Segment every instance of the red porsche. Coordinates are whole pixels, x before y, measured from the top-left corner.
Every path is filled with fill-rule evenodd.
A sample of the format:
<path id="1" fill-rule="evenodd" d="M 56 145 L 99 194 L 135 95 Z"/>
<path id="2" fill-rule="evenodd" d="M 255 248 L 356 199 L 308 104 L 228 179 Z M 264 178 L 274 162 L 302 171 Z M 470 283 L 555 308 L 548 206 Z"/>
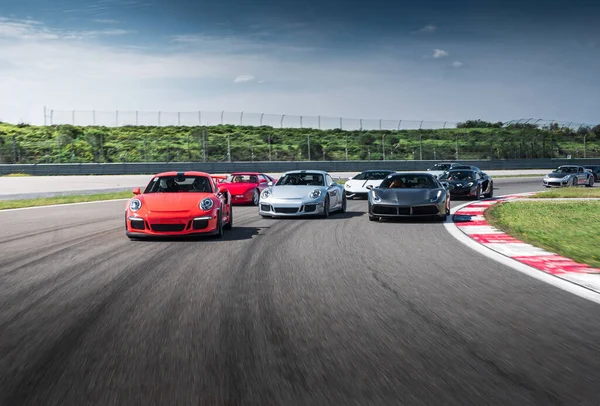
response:
<path id="1" fill-rule="evenodd" d="M 225 229 L 232 229 L 233 219 L 231 207 L 231 195 L 226 188 L 218 187 L 210 174 L 199 172 L 190 171 L 188 172 L 166 172 L 155 175 L 141 194 L 139 187 L 132 190 L 136 196 L 130 199 L 127 203 L 125 215 L 126 229 L 126 235 L 130 238 L 135 238 L 153 236 L 181 236 L 201 234 L 222 237 Z"/>
<path id="2" fill-rule="evenodd" d="M 254 172 L 235 172 L 230 174 L 225 182 L 219 184 L 220 187 L 224 187 L 230 192 L 232 199 L 232 204 L 252 204 L 257 206 L 260 198 L 260 193 L 268 186 L 269 182 L 276 183 L 277 180 L 266 174 Z"/>

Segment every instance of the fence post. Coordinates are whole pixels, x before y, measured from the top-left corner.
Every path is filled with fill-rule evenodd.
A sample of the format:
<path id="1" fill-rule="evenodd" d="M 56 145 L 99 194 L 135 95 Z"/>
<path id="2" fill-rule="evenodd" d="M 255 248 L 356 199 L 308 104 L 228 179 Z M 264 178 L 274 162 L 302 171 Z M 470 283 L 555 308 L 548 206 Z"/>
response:
<path id="1" fill-rule="evenodd" d="M 17 148 L 16 137 L 14 134 L 12 137 L 13 161 L 16 165 L 18 162 L 18 157 Z"/>
<path id="2" fill-rule="evenodd" d="M 283 128 L 283 123 L 285 115 L 286 114 L 283 114 L 280 121 L 280 128 Z"/>
<path id="3" fill-rule="evenodd" d="M 385 161 L 385 134 L 383 134 L 382 137 L 382 149 L 383 161 Z"/>
<path id="4" fill-rule="evenodd" d="M 190 142 L 189 132 L 188 131 L 186 136 L 187 140 L 187 146 L 188 162 L 191 162 Z"/>
<path id="5" fill-rule="evenodd" d="M 303 121 L 302 123 L 303 118 L 304 117 L 300 116 L 300 127 L 302 130 L 303 126 Z"/>
<path id="6" fill-rule="evenodd" d="M 50 115 L 50 125 L 53 125 L 53 110 L 51 110 Z"/>
<path id="7" fill-rule="evenodd" d="M 116 125 L 118 128 L 119 124 L 119 114 L 117 109 L 116 114 Z"/>
<path id="8" fill-rule="evenodd" d="M 139 126 L 139 113 L 136 109 L 136 126 Z"/>
<path id="9" fill-rule="evenodd" d="M 73 110 L 72 113 L 72 125 L 75 125 L 75 110 Z"/>
<path id="10" fill-rule="evenodd" d="M 199 122 L 198 120 L 200 127 L 202 124 L 202 120 L 201 111 L 198 111 L 198 118 Z"/>
<path id="11" fill-rule="evenodd" d="M 311 157 L 310 140 L 310 134 L 308 134 L 307 137 L 307 145 L 308 149 L 307 151 L 308 161 L 311 161 Z"/>
<path id="12" fill-rule="evenodd" d="M 96 123 L 96 114 L 95 110 L 92 111 L 93 124 L 95 127 Z"/>
<path id="13" fill-rule="evenodd" d="M 227 135 L 228 153 L 227 151 L 228 157 L 228 161 L 231 162 L 231 157 L 230 140 L 230 134 Z"/>
<path id="14" fill-rule="evenodd" d="M 207 158 L 206 151 L 206 130 L 204 127 L 202 130 L 202 135 L 203 139 L 202 144 L 203 142 L 203 162 L 206 162 Z"/>
<path id="15" fill-rule="evenodd" d="M 262 128 L 263 124 L 263 121 L 264 113 L 261 113 L 260 120 L 260 125 Z"/>
<path id="16" fill-rule="evenodd" d="M 221 114 L 221 125 L 223 125 L 224 121 L 223 122 L 224 111 L 222 111 Z"/>
<path id="17" fill-rule="evenodd" d="M 458 141 L 459 133 L 457 133 L 456 136 L 456 141 L 455 152 L 456 158 L 454 159 L 458 160 L 459 158 L 459 154 Z"/>
<path id="18" fill-rule="evenodd" d="M 46 106 L 44 104 L 43 108 L 44 120 L 44 126 L 46 126 L 47 116 L 46 110 Z"/>
<path id="19" fill-rule="evenodd" d="M 318 128 L 320 131 L 321 127 L 321 117 L 322 116 L 318 115 Z"/>
<path id="20" fill-rule="evenodd" d="M 158 111 L 158 126 L 161 126 L 161 113 L 162 112 Z"/>
<path id="21" fill-rule="evenodd" d="M 240 126 L 243 126 L 243 110 L 240 115 Z"/>
<path id="22" fill-rule="evenodd" d="M 362 120 L 363 122 L 362 118 L 360 119 L 359 120 L 359 129 L 361 132 L 363 128 L 363 124 Z"/>
<path id="23" fill-rule="evenodd" d="M 348 135 L 346 132 L 345 141 L 345 153 L 346 161 L 348 161 Z"/>
<path id="24" fill-rule="evenodd" d="M 269 134 L 268 138 L 269 154 L 269 161 L 271 161 L 271 134 Z"/>
<path id="25" fill-rule="evenodd" d="M 381 132 L 382 128 L 382 119 L 379 119 L 379 129 Z"/>
<path id="26" fill-rule="evenodd" d="M 177 113 L 178 126 L 182 125 L 181 124 L 180 117 L 180 112 Z"/>
<path id="27" fill-rule="evenodd" d="M 343 121 L 342 123 L 343 119 L 342 116 L 341 118 L 340 116 L 340 129 L 343 129 Z"/>
<path id="28" fill-rule="evenodd" d="M 422 160 L 422 134 L 419 135 L 419 139 L 420 147 L 419 145 L 420 153 L 420 160 Z"/>
<path id="29" fill-rule="evenodd" d="M 399 120 L 398 126 L 397 130 L 398 129 L 399 132 L 400 130 L 401 124 L 403 120 Z"/>
<path id="30" fill-rule="evenodd" d="M 586 143 L 587 135 L 589 134 L 589 130 L 584 136 L 584 141 L 583 154 L 584 160 L 586 157 Z"/>

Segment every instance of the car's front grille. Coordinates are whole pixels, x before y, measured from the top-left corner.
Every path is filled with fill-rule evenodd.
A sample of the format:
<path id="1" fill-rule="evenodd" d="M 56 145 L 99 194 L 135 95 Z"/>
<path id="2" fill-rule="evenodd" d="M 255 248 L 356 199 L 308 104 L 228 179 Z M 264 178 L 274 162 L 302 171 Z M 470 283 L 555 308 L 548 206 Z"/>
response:
<path id="1" fill-rule="evenodd" d="M 274 207 L 274 211 L 277 213 L 292 214 L 296 213 L 298 212 L 298 208 L 276 207 Z"/>
<path id="2" fill-rule="evenodd" d="M 269 212 L 272 211 L 271 207 L 270 205 L 262 204 L 260 206 L 260 210 L 263 211 Z"/>
<path id="3" fill-rule="evenodd" d="M 152 224 L 151 227 L 153 231 L 158 232 L 179 232 L 184 230 L 186 225 L 184 224 Z"/>
<path id="4" fill-rule="evenodd" d="M 397 208 L 395 207 L 390 207 L 374 205 L 372 209 L 372 210 L 374 214 L 393 215 L 397 215 Z"/>
<path id="5" fill-rule="evenodd" d="M 130 221 L 131 227 L 132 229 L 139 230 L 143 230 L 145 229 L 144 222 L 143 220 L 137 220 L 135 221 Z"/>
<path id="6" fill-rule="evenodd" d="M 410 215 L 410 207 L 402 207 L 398 208 L 398 214 L 401 215 Z"/>
<path id="7" fill-rule="evenodd" d="M 309 204 L 304 206 L 304 212 L 315 212 L 317 207 L 316 204 Z"/>
<path id="8" fill-rule="evenodd" d="M 439 213 L 437 206 L 427 206 L 413 207 L 412 215 L 434 215 Z"/>
<path id="9" fill-rule="evenodd" d="M 204 229 L 208 227 L 208 220 L 206 219 L 202 219 L 200 220 L 194 220 L 193 223 L 193 229 L 196 230 Z"/>

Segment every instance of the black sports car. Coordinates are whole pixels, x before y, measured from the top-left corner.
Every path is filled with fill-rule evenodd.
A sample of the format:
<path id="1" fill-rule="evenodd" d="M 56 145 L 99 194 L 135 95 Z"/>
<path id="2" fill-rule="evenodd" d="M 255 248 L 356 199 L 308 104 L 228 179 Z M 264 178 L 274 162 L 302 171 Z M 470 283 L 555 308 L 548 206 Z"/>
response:
<path id="1" fill-rule="evenodd" d="M 451 197 L 472 197 L 478 199 L 483 195 L 485 198 L 489 198 L 493 196 L 493 181 L 490 176 L 481 171 L 470 169 L 452 169 L 442 175 L 439 179 L 442 184 L 448 184 Z"/>
<path id="2" fill-rule="evenodd" d="M 598 182 L 598 179 L 600 175 L 600 165 L 584 165 L 583 167 L 587 169 L 592 171 L 594 178 L 594 182 Z"/>

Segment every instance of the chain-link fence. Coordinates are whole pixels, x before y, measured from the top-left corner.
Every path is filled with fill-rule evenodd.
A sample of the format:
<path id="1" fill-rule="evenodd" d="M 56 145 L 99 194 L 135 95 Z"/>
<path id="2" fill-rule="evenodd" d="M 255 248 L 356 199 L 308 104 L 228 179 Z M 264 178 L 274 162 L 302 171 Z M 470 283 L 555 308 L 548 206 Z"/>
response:
<path id="1" fill-rule="evenodd" d="M 65 111 L 45 110 L 45 126 L 13 125 L 0 125 L 0 163 L 159 162 L 273 161 L 420 160 L 575 158 L 600 158 L 600 126 L 535 119 L 514 120 L 506 123 L 491 123 L 476 121 L 457 122 L 339 118 L 319 116 L 293 116 L 257 113 L 199 112 L 194 113 Z"/>

